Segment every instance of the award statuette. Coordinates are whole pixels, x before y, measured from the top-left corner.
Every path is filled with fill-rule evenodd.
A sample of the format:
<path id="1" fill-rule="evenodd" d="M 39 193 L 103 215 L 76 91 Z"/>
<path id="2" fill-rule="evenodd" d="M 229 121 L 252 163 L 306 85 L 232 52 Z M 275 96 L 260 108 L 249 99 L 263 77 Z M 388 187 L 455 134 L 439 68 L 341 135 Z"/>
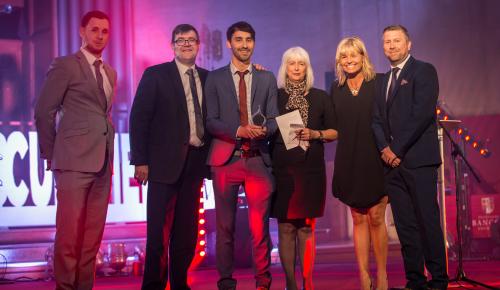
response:
<path id="1" fill-rule="evenodd" d="M 252 116 L 252 120 L 255 126 L 256 125 L 263 127 L 265 126 L 267 120 L 266 116 L 262 113 L 260 105 L 259 105 L 257 110 Z"/>

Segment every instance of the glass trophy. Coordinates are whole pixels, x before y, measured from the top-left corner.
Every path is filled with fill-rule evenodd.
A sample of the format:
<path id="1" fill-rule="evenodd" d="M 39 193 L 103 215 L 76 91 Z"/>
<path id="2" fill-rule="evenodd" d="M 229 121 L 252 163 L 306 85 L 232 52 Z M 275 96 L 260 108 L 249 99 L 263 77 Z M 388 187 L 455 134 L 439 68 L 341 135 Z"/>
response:
<path id="1" fill-rule="evenodd" d="M 252 116 L 252 120 L 254 124 L 259 126 L 264 127 L 266 124 L 267 119 L 265 115 L 262 113 L 260 105 L 259 105 L 257 110 Z"/>

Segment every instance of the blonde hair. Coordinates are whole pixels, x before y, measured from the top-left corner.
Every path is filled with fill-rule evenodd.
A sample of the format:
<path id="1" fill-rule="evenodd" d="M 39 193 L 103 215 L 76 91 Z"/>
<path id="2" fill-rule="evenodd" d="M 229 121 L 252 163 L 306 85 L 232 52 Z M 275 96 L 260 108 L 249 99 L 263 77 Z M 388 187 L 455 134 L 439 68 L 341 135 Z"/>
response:
<path id="1" fill-rule="evenodd" d="M 340 61 L 341 57 L 353 51 L 358 52 L 362 57 L 362 65 L 361 72 L 363 76 L 365 81 L 369 81 L 375 78 L 376 74 L 374 67 L 370 60 L 365 46 L 362 40 L 358 37 L 347 37 L 342 39 L 338 45 L 336 53 L 335 64 L 336 73 L 338 81 L 338 85 L 341 86 L 345 83 L 347 77 L 341 66 Z"/>
<path id="2" fill-rule="evenodd" d="M 282 62 L 278 72 L 277 83 L 279 88 L 284 88 L 286 84 L 287 74 L 287 64 L 290 59 L 298 60 L 300 61 L 304 61 L 306 65 L 306 72 L 305 76 L 306 82 L 306 92 L 308 92 L 310 88 L 312 88 L 314 81 L 314 77 L 312 67 L 311 67 L 309 55 L 306 50 L 301 47 L 292 47 L 285 51 L 282 57 Z"/>

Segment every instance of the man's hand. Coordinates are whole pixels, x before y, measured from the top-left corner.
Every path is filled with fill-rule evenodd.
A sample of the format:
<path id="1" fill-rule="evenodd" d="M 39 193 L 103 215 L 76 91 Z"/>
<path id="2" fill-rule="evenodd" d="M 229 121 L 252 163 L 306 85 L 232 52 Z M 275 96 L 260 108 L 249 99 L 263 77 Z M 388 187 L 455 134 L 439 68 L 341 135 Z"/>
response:
<path id="1" fill-rule="evenodd" d="M 137 181 L 142 185 L 146 185 L 148 180 L 148 174 L 149 172 L 148 165 L 137 165 L 139 166 L 135 166 L 135 171 L 134 176 Z"/>
<path id="2" fill-rule="evenodd" d="M 396 158 L 391 164 L 392 167 L 394 168 L 399 166 L 401 162 L 401 159 L 400 158 Z"/>
<path id="3" fill-rule="evenodd" d="M 237 131 L 237 137 L 249 139 L 260 139 L 265 137 L 267 132 L 267 128 L 261 126 L 253 125 L 247 124 L 249 125 L 244 126 L 240 126 Z"/>
<path id="4" fill-rule="evenodd" d="M 401 161 L 390 148 L 391 147 L 387 146 L 381 152 L 381 157 L 382 159 L 388 166 L 395 167 L 399 165 L 400 161 Z M 393 162 L 397 160 L 396 159 L 400 160 L 397 163 L 394 163 L 398 165 L 394 166 L 393 166 Z"/>

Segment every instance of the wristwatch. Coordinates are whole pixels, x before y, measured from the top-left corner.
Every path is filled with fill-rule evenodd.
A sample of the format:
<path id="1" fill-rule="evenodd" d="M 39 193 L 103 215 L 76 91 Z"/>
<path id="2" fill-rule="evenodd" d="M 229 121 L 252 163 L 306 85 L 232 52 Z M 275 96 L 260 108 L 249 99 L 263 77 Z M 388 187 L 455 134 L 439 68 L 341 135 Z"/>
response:
<path id="1" fill-rule="evenodd" d="M 317 138 L 321 141 L 325 141 L 324 140 L 323 132 L 320 130 L 318 130 L 319 134 L 319 138 Z"/>

